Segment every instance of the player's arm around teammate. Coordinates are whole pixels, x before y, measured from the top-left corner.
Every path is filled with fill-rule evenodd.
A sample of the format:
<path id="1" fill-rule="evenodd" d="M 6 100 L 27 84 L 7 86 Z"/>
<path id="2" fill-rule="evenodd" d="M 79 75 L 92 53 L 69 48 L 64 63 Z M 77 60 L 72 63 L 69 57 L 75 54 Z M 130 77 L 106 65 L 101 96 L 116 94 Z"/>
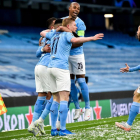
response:
<path id="1" fill-rule="evenodd" d="M 74 120 L 78 119 L 80 117 L 82 110 L 79 105 L 78 99 L 77 96 L 77 89 L 75 83 L 75 75 L 77 79 L 77 81 L 81 89 L 82 95 L 85 103 L 85 107 L 84 120 L 89 120 L 91 115 L 90 103 L 88 87 L 85 80 L 85 76 L 86 72 L 85 67 L 85 59 L 83 50 L 83 46 L 79 46 L 81 47 L 71 49 L 69 59 L 69 67 L 71 79 L 71 93 L 70 93 L 76 108 L 75 111 Z M 80 4 L 76 2 L 72 2 L 69 7 L 69 16 L 63 18 L 73 18 L 75 20 L 77 28 L 76 32 L 80 37 L 84 37 L 86 28 L 85 24 L 78 16 L 78 15 L 80 11 Z"/>
<path id="2" fill-rule="evenodd" d="M 36 52 L 36 57 L 39 58 L 40 58 L 42 54 L 49 53 L 50 53 L 51 49 L 50 48 L 50 44 L 47 44 L 43 46 L 39 46 L 39 47 Z"/>
<path id="3" fill-rule="evenodd" d="M 56 128 L 57 112 L 58 114 L 59 98 L 57 97 L 60 97 L 60 107 L 59 111 L 60 117 L 60 130 L 59 135 L 62 136 L 68 134 L 68 133 L 71 134 L 71 132 L 67 131 L 66 128 L 66 121 L 68 109 L 68 104 L 70 88 L 70 74 L 68 68 L 68 60 L 69 54 L 71 47 L 72 43 L 82 43 L 94 40 L 101 39 L 103 36 L 103 34 L 98 34 L 92 37 L 83 37 L 75 38 L 73 34 L 68 32 L 59 32 L 53 31 L 55 32 L 50 32 L 46 34 L 46 38 L 50 39 L 51 37 L 51 60 L 48 67 L 49 80 L 51 84 L 50 88 L 52 93 L 53 93 L 53 98 L 55 94 L 56 99 L 54 100 L 50 110 L 51 112 L 51 120 L 52 128 L 51 133 L 52 135 L 56 135 L 57 133 Z M 64 19 L 62 25 L 75 32 L 77 28 L 76 25 L 75 21 L 73 19 L 67 18 L 68 19 Z"/>

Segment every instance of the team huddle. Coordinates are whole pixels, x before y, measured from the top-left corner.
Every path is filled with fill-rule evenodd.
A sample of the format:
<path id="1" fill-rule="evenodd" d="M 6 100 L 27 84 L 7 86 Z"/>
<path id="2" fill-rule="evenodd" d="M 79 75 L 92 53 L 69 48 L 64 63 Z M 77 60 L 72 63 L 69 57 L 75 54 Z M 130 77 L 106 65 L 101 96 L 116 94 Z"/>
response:
<path id="1" fill-rule="evenodd" d="M 75 106 L 74 120 L 77 120 L 83 112 L 79 105 L 78 96 L 78 90 L 75 84 L 75 78 L 79 85 L 85 104 L 84 120 L 86 121 L 90 119 L 91 114 L 88 87 L 85 80 L 85 62 L 83 50 L 83 43 L 90 41 L 95 41 L 103 38 L 104 34 L 100 33 L 90 37 L 84 37 L 86 27 L 84 23 L 78 16 L 80 10 L 80 6 L 77 2 L 70 3 L 69 12 L 69 16 L 60 19 L 52 18 L 48 19 L 47 23 L 48 29 L 44 30 L 40 33 L 41 37 L 39 41 L 39 47 L 35 55 L 40 58 L 40 59 L 35 68 L 35 75 L 36 91 L 39 95 L 35 104 L 33 117 L 32 122 L 28 128 L 28 131 L 32 133 L 36 136 L 40 136 L 45 134 L 44 127 L 44 121 L 50 112 L 51 116 L 51 136 L 63 136 L 75 134 L 66 129 L 66 124 L 67 114 L 69 110 L 69 106 L 71 101 L 70 99 L 71 97 L 73 101 Z M 118 127 L 122 128 L 122 126 L 131 128 L 129 124 L 115 123 Z M 140 106 L 140 101 L 133 101 L 133 106 Z M 122 68 L 122 72 L 127 72 L 130 70 L 126 71 L 126 68 Z M 140 69 L 140 66 L 138 69 L 134 69 L 136 70 Z M 132 106 L 130 111 L 131 113 Z"/>
<path id="2" fill-rule="evenodd" d="M 77 16 L 80 10 L 80 6 L 77 2 L 72 2 L 69 8 L 69 16 L 60 19 L 52 18 L 48 19 L 48 29 L 43 31 L 40 33 L 41 37 L 39 41 L 40 46 L 37 51 L 36 54 L 37 57 L 41 57 L 35 68 L 35 72 L 36 92 L 38 92 L 38 97 L 34 109 L 33 119 L 32 122 L 28 128 L 28 131 L 32 133 L 36 136 L 41 136 L 39 135 L 45 134 L 44 127 L 44 121 L 48 114 L 51 113 L 51 135 L 54 136 L 58 135 L 60 136 L 64 136 L 68 134 L 74 134 L 66 129 L 66 123 L 67 115 L 69 108 L 70 101 L 69 98 L 71 97 L 75 105 L 75 109 L 74 120 L 77 120 L 83 112 L 80 107 L 77 94 L 78 92 L 77 88 L 75 84 L 75 76 L 81 89 L 82 94 L 85 102 L 85 107 L 84 120 L 86 121 L 90 119 L 91 114 L 89 96 L 88 88 L 85 79 L 85 61 L 83 51 L 83 46 L 82 46 L 84 42 L 93 41 L 100 39 L 104 36 L 101 33 L 91 37 L 84 37 L 84 32 L 85 34 L 86 27 L 83 21 Z"/>

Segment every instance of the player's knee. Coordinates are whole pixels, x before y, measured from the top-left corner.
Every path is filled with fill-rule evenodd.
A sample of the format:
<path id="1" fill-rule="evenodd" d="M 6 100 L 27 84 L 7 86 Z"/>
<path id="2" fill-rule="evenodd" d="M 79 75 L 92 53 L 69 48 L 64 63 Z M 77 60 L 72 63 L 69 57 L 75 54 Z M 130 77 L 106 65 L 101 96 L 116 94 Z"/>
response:
<path id="1" fill-rule="evenodd" d="M 137 90 L 134 91 L 133 101 L 135 102 L 139 102 L 140 104 L 140 93 L 137 92 Z"/>
<path id="2" fill-rule="evenodd" d="M 70 73 L 70 78 L 73 79 L 75 78 L 75 75 L 71 74 Z"/>
<path id="3" fill-rule="evenodd" d="M 46 99 L 49 100 L 50 100 L 51 96 L 52 96 L 51 93 L 52 92 L 48 92 L 46 96 Z"/>
<path id="4" fill-rule="evenodd" d="M 76 75 L 76 78 L 85 78 L 85 77 L 84 73 L 83 75 Z"/>
<path id="5" fill-rule="evenodd" d="M 63 101 L 69 101 L 69 95 L 61 95 L 60 100 Z"/>
<path id="6" fill-rule="evenodd" d="M 45 92 L 39 92 L 38 95 L 38 96 L 42 97 L 40 96 L 46 96 L 47 93 Z"/>
<path id="7" fill-rule="evenodd" d="M 53 101 L 60 102 L 60 98 L 58 93 L 54 93 L 52 94 L 53 98 Z"/>

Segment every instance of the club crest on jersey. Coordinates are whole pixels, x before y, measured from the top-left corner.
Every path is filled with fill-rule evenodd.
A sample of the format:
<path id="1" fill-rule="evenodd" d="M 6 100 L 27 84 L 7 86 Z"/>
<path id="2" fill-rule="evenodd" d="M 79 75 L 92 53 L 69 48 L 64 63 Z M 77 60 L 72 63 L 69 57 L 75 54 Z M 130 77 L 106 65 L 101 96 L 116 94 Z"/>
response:
<path id="1" fill-rule="evenodd" d="M 76 64 L 78 64 L 78 70 L 79 68 L 82 72 L 83 70 L 83 66 L 82 62 Z"/>

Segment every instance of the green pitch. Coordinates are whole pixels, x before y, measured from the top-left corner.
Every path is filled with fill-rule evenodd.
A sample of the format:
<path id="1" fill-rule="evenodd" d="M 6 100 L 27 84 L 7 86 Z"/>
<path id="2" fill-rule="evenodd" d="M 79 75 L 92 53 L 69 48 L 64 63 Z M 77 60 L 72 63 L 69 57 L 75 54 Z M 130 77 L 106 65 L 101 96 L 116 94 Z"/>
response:
<path id="1" fill-rule="evenodd" d="M 103 119 L 90 121 L 80 122 L 73 123 L 69 124 L 67 124 L 67 129 L 72 131 L 73 132 L 77 134 L 69 136 L 61 137 L 57 136 L 55 137 L 51 137 L 50 132 L 51 127 L 49 126 L 47 126 L 45 127 L 46 135 L 41 137 L 34 137 L 32 134 L 28 133 L 27 129 L 21 130 L 10 131 L 4 132 L 0 132 L 0 140 L 48 140 L 46 139 L 51 140 L 74 140 L 140 140 L 140 113 L 136 118 L 133 124 L 133 126 L 131 132 L 126 132 L 118 128 L 114 125 L 116 121 L 119 122 L 126 121 L 128 117 L 129 116 L 125 116 L 110 118 Z"/>

